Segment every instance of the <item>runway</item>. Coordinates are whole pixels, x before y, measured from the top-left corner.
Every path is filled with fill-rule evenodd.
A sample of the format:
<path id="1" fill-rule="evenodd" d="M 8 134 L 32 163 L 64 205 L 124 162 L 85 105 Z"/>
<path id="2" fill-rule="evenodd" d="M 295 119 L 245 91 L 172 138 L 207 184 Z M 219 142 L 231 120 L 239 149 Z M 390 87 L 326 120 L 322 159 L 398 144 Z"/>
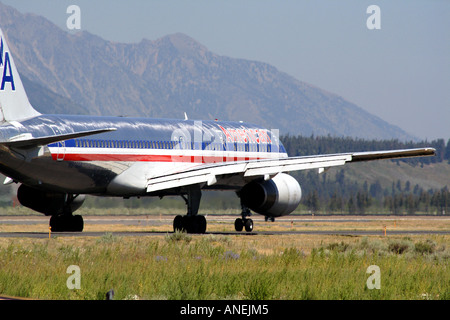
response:
<path id="1" fill-rule="evenodd" d="M 422 235 L 427 234 L 450 235 L 450 217 L 440 216 L 324 216 L 290 216 L 279 218 L 274 222 L 266 222 L 262 216 L 252 216 L 255 226 L 253 232 L 234 232 L 234 221 L 237 216 L 231 215 L 207 215 L 208 227 L 206 234 L 221 235 L 251 236 L 258 235 L 331 235 L 354 236 L 399 235 Z M 49 234 L 48 225 L 49 217 L 41 216 L 0 216 L 0 238 L 35 238 L 64 237 L 100 237 L 107 233 L 111 233 L 117 236 L 126 237 L 161 236 L 172 232 L 173 216 L 141 215 L 143 216 L 84 216 L 85 232 L 61 232 Z"/>
<path id="2" fill-rule="evenodd" d="M 278 231 L 270 232 L 266 231 L 254 232 L 206 232 L 205 235 L 211 234 L 220 235 L 235 235 L 244 236 L 267 235 L 300 235 L 304 234 L 315 235 L 330 235 L 353 236 L 383 235 L 381 231 L 333 231 Z M 0 238 L 12 238 L 16 237 L 21 238 L 49 238 L 49 233 L 29 232 L 5 232 L 0 234 Z M 102 237 L 106 232 L 62 232 L 60 233 L 54 233 L 50 236 L 55 237 Z M 410 235 L 429 234 L 450 235 L 450 231 L 441 231 L 425 230 L 421 231 L 407 230 L 401 230 L 399 231 L 390 231 L 388 235 Z M 111 232 L 113 235 L 123 237 L 136 237 L 149 236 L 164 235 L 173 232 Z"/>

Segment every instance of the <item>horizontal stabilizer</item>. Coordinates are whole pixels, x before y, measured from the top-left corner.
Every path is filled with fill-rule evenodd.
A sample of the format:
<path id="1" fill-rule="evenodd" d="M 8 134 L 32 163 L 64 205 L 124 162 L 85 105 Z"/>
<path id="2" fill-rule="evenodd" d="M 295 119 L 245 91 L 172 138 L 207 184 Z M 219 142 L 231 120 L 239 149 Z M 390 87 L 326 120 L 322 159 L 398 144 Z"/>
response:
<path id="1" fill-rule="evenodd" d="M 4 145 L 9 147 L 24 148 L 46 145 L 57 142 L 62 141 L 103 133 L 109 132 L 118 130 L 115 128 L 103 128 L 105 129 L 100 129 L 84 131 L 50 136 L 40 137 L 34 137 L 30 134 L 25 133 L 15 137 L 13 137 L 8 141 L 4 142 L 0 142 L 1 145 Z"/>

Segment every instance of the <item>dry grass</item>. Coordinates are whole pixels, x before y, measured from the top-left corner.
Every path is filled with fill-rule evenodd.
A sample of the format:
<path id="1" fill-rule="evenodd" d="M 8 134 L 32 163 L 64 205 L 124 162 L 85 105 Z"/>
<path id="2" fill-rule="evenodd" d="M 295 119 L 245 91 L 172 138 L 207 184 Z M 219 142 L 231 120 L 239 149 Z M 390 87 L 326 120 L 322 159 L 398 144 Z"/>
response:
<path id="1" fill-rule="evenodd" d="M 114 224 L 106 225 L 92 223 L 97 217 L 86 217 L 86 231 L 102 232 L 104 236 L 94 237 L 84 235 L 63 237 L 52 234 L 52 239 L 0 238 L 0 294 L 43 299 L 102 299 L 109 289 L 114 288 L 117 300 L 135 297 L 145 299 L 406 299 L 438 299 L 450 299 L 448 266 L 450 258 L 450 235 L 422 235 L 394 236 L 381 234 L 369 237 L 309 234 L 289 235 L 232 234 L 234 220 L 227 217 L 209 216 L 208 231 L 227 232 L 222 234 L 191 235 L 171 233 L 172 217 L 144 217 L 120 217 L 124 219 L 134 219 L 135 225 Z M 329 218 L 315 217 L 305 221 L 294 215 L 293 221 L 281 219 L 274 223 L 264 222 L 262 218 L 254 217 L 257 230 L 273 231 L 294 228 L 301 230 L 377 230 L 385 224 L 390 228 L 400 228 L 412 230 L 448 230 L 448 219 L 427 218 L 401 219 L 363 217 L 359 222 L 346 221 L 346 217 L 339 217 L 339 222 L 318 221 Z M 0 223 L 0 231 L 19 232 L 48 232 L 48 222 L 43 216 L 36 225 L 8 225 Z M 80 266 L 82 274 L 82 289 L 70 291 L 66 286 L 66 267 L 74 264 Z M 368 275 L 365 269 L 373 263 L 381 267 L 382 290 L 368 290 L 365 286 Z M 113 235 L 117 231 L 157 231 L 161 233 L 138 237 Z"/>

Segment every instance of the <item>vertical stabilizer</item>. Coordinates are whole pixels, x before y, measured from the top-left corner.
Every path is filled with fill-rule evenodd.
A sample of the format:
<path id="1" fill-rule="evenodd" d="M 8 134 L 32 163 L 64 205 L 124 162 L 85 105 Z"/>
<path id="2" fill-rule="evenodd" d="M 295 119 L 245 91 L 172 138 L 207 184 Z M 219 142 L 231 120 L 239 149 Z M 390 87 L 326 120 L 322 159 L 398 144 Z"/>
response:
<path id="1" fill-rule="evenodd" d="M 31 105 L 29 101 L 17 70 L 12 56 L 7 44 L 6 39 L 1 29 L 0 30 L 0 121 L 13 121 L 25 119 L 41 115 Z"/>

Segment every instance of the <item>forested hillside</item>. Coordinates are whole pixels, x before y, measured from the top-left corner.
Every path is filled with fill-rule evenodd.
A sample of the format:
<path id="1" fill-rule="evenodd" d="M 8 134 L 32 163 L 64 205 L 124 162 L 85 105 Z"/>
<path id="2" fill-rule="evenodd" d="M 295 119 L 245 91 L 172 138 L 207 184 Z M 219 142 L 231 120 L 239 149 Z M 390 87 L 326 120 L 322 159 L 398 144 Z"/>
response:
<path id="1" fill-rule="evenodd" d="M 404 159 L 395 161 L 402 161 L 412 165 L 438 163 L 445 161 L 450 161 L 450 138 L 446 145 L 444 138 L 431 141 L 413 142 L 402 142 L 396 139 L 390 140 L 373 140 L 357 139 L 349 137 L 316 136 L 297 136 L 288 135 L 279 137 L 288 152 L 289 156 L 298 156 L 346 152 L 369 151 L 381 150 L 402 149 L 432 147 L 436 149 L 436 157 L 425 157 Z"/>
<path id="2" fill-rule="evenodd" d="M 295 156 L 354 151 L 362 151 L 430 147 L 436 148 L 436 157 L 427 157 L 396 160 L 387 160 L 368 163 L 354 168 L 350 165 L 331 169 L 327 172 L 320 175 L 313 171 L 290 173 L 297 178 L 301 184 L 303 193 L 303 198 L 300 210 L 318 213 L 340 213 L 361 214 L 376 213 L 409 214 L 423 213 L 428 214 L 444 214 L 450 212 L 450 193 L 446 182 L 450 183 L 450 139 L 446 144 L 444 140 L 440 139 L 429 142 L 401 142 L 397 140 L 365 140 L 327 136 L 325 137 L 284 136 L 280 138 L 285 146 L 290 156 Z M 375 168 L 373 172 L 367 173 L 371 167 Z M 385 178 L 384 171 L 388 172 L 389 177 Z M 440 180 L 434 185 L 432 179 Z M 428 173 L 428 178 L 423 176 L 423 172 Z M 396 170 L 402 174 L 396 175 Z M 416 179 L 417 183 L 410 182 Z M 423 180 L 417 180 L 417 176 Z M 435 185 L 440 187 L 429 187 Z"/>

